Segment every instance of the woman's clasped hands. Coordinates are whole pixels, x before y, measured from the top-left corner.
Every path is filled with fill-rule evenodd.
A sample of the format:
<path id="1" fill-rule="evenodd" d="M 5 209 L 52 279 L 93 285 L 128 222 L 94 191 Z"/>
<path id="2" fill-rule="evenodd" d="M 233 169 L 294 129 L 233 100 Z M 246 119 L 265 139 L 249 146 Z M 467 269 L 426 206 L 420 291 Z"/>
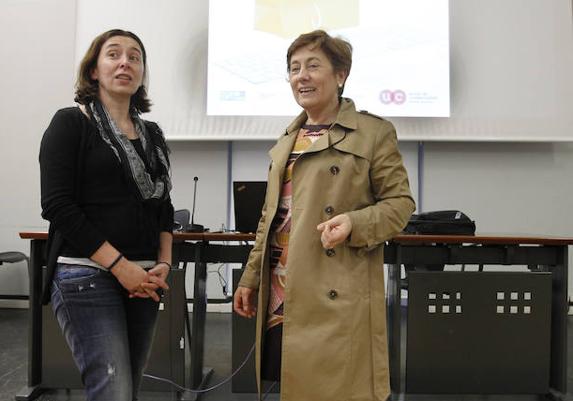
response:
<path id="1" fill-rule="evenodd" d="M 169 272 L 170 266 L 164 262 L 159 262 L 151 269 L 147 271 L 140 266 L 124 258 L 113 270 L 112 272 L 120 283 L 129 293 L 129 298 L 151 298 L 158 303 L 160 299 L 159 290 L 168 290 L 169 287 L 165 281 Z"/>

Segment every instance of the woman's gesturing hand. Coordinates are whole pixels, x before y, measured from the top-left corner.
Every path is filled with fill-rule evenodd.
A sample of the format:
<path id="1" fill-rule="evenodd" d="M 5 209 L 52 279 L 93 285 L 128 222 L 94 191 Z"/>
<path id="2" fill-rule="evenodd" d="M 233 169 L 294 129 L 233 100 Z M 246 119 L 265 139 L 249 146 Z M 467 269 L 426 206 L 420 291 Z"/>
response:
<path id="1" fill-rule="evenodd" d="M 256 293 L 256 290 L 245 287 L 239 286 L 235 292 L 234 297 L 233 307 L 236 313 L 237 313 L 241 316 L 248 318 L 253 318 L 256 314 L 256 301 L 255 297 Z"/>
<path id="2" fill-rule="evenodd" d="M 321 231 L 321 240 L 322 244 L 325 249 L 330 249 L 343 242 L 348 238 L 352 230 L 352 223 L 350 218 L 345 214 L 340 214 L 318 225 L 317 230 Z"/>

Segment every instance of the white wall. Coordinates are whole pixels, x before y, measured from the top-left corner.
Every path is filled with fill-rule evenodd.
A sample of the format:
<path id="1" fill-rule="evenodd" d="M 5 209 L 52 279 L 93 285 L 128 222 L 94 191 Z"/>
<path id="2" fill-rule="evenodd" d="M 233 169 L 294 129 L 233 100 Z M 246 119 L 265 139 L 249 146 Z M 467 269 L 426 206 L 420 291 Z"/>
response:
<path id="1" fill-rule="evenodd" d="M 573 188 L 570 181 L 573 176 L 573 143 L 426 143 L 425 148 L 424 206 L 425 210 L 450 209 L 460 209 L 476 220 L 477 231 L 484 233 L 498 233 L 566 236 L 573 237 L 573 215 L 570 210 L 573 197 Z M 569 292 L 573 291 L 573 275 L 569 274 Z M 569 266 L 573 266 L 573 253 L 569 251 Z"/>
<path id="2" fill-rule="evenodd" d="M 427 143 L 425 157 L 425 206 L 426 210 L 457 208 L 463 210 L 476 220 L 477 227 L 480 232 L 509 232 L 569 236 L 573 235 L 573 215 L 571 211 L 572 192 L 571 179 L 573 175 L 573 144 L 569 143 L 552 144 L 497 143 Z"/>
<path id="3" fill-rule="evenodd" d="M 74 72 L 73 56 L 75 29 L 75 2 L 71 0 L 33 0 L 23 1 L 10 0 L 0 2 L 0 117 L 2 146 L 0 146 L 0 158 L 2 165 L 0 176 L 2 191 L 0 214 L 0 250 L 17 250 L 29 253 L 29 245 L 18 238 L 18 232 L 46 228 L 39 214 L 39 185 L 38 152 L 40 139 L 55 110 L 71 103 Z M 0 294 L 27 294 L 29 289 L 25 264 L 0 265 Z"/>
<path id="4" fill-rule="evenodd" d="M 517 141 L 572 140 L 573 115 L 568 106 L 573 94 L 573 42 L 570 0 L 483 0 L 453 1 L 449 1 L 451 113 L 451 118 L 395 118 L 401 137 L 410 140 L 508 140 Z M 214 138 L 234 139 L 238 136 L 245 138 L 274 139 L 274 133 L 288 123 L 289 117 L 266 117 L 205 116 L 207 91 L 208 0 L 97 0 L 77 0 L 77 62 L 95 35 L 110 28 L 122 26 L 139 34 L 148 50 L 151 75 L 150 92 L 156 104 L 150 116 L 162 122 L 169 137 L 205 139 Z M 247 41 L 238 49 L 243 57 L 228 57 L 241 65 L 241 60 L 253 59 L 252 70 L 257 70 L 257 44 Z M 261 85 L 269 91 L 277 84 L 288 96 L 288 86 L 279 80 Z M 348 80 L 350 90 L 361 72 L 358 66 Z M 234 27 L 232 23 L 227 26 L 229 39 L 237 39 L 241 34 L 233 35 Z M 255 0 L 235 0 L 236 3 L 254 4 Z M 410 42 L 409 33 L 396 42 Z M 242 83 L 228 89 L 245 89 Z M 383 76 L 380 82 L 372 82 L 373 88 L 385 81 Z M 277 69 L 283 70 L 286 66 L 279 62 Z M 360 57 L 361 50 L 357 47 L 355 56 Z M 415 2 L 410 0 L 410 6 L 415 8 Z M 272 58 L 271 54 L 259 55 Z M 419 69 L 429 67 L 420 64 Z"/>
<path id="5" fill-rule="evenodd" d="M 40 218 L 39 195 L 39 177 L 37 157 L 41 136 L 55 110 L 72 104 L 74 76 L 75 4 L 74 0 L 7 0 L 0 2 L 0 89 L 0 121 L 2 125 L 0 155 L 3 167 L 0 171 L 0 183 L 3 189 L 0 211 L 0 250 L 19 250 L 28 253 L 28 242 L 19 239 L 17 233 L 23 231 L 46 230 L 46 223 Z M 570 181 L 573 174 L 573 144 L 529 143 L 455 143 L 438 142 L 425 144 L 425 161 L 423 197 L 425 210 L 453 208 L 463 210 L 476 220 L 479 232 L 531 233 L 572 236 L 573 219 L 569 209 L 573 191 Z M 200 177 L 195 220 L 215 231 L 227 222 L 227 185 L 230 180 L 260 180 L 265 178 L 269 162 L 267 152 L 273 142 L 232 142 L 232 166 L 228 166 L 228 142 L 171 142 L 174 186 L 173 199 L 176 208 L 191 208 L 194 175 Z M 27 273 L 22 264 L 0 266 L 0 294 L 28 294 Z M 401 146 L 415 196 L 417 196 L 417 143 L 405 142 Z M 221 292 L 215 275 L 210 275 L 208 291 L 210 297 L 221 297 Z M 233 173 L 232 177 L 227 176 L 229 167 Z"/>

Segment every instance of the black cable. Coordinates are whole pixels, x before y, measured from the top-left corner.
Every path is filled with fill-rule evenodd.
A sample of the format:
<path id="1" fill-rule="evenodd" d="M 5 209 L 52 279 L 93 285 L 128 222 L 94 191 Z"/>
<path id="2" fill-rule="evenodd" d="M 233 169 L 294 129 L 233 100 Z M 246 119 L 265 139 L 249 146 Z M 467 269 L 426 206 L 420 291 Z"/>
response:
<path id="1" fill-rule="evenodd" d="M 255 349 L 256 343 L 254 343 L 249 352 L 244 360 L 238 368 L 228 377 L 219 383 L 208 388 L 204 389 L 190 389 L 183 387 L 172 381 L 168 379 L 155 376 L 147 374 L 143 374 L 144 377 L 158 381 L 164 382 L 169 384 L 173 386 L 182 391 L 188 391 L 192 393 L 205 393 L 211 391 L 220 387 L 225 384 L 233 378 L 246 364 L 249 360 L 252 354 Z M 264 401 L 278 383 L 279 382 L 275 381 L 271 385 L 263 395 L 260 401 Z"/>
<path id="2" fill-rule="evenodd" d="M 218 275 L 219 282 L 222 289 L 223 295 L 226 297 L 228 297 L 227 291 L 228 283 L 226 279 L 222 276 L 221 269 L 227 264 L 223 263 L 220 263 L 216 270 L 208 270 L 208 273 L 214 273 Z"/>
<path id="3" fill-rule="evenodd" d="M 225 267 L 225 264 L 221 264 L 217 270 L 217 273 L 219 277 L 219 281 L 221 286 L 222 286 L 223 291 L 223 295 L 227 296 L 227 292 L 228 283 L 227 281 L 222 274 L 221 271 L 222 268 Z"/>
<path id="4" fill-rule="evenodd" d="M 179 390 L 194 393 L 206 393 L 216 389 L 227 383 L 246 365 L 255 349 L 256 343 L 254 343 L 244 360 L 236 370 L 229 376 L 217 384 L 205 389 L 190 389 L 179 385 L 171 380 L 164 378 L 147 374 L 143 374 L 144 377 L 169 384 Z M 220 264 L 219 268 L 215 271 L 208 271 L 208 273 L 217 273 L 219 277 L 220 285 L 222 284 L 224 290 L 228 283 L 223 277 L 220 271 L 224 264 Z M 261 400 L 264 401 L 278 382 L 276 381 L 272 383 L 272 384 L 263 395 Z M 187 320 L 187 328 L 190 337 L 190 329 L 188 319 Z M 249 244 L 246 240 L 245 244 Z M 226 285 L 223 286 L 223 281 Z"/>
<path id="5" fill-rule="evenodd" d="M 188 391 L 192 393 L 205 393 L 213 390 L 220 387 L 230 381 L 246 364 L 250 358 L 253 353 L 256 344 L 253 344 L 249 352 L 244 360 L 238 368 L 228 377 L 219 383 L 208 388 L 204 389 L 191 389 L 183 387 L 172 381 L 168 379 L 146 374 L 142 375 L 145 377 L 170 384 L 178 389 L 182 391 Z"/>
<path id="6" fill-rule="evenodd" d="M 263 395 L 261 399 L 261 401 L 264 401 L 268 395 L 276 385 L 279 382 L 275 381 L 272 384 Z"/>

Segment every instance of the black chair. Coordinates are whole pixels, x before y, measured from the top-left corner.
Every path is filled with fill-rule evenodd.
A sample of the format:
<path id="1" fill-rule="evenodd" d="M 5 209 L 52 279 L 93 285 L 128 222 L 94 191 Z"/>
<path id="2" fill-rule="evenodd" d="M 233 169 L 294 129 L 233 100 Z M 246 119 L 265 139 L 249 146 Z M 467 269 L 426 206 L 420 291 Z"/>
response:
<path id="1" fill-rule="evenodd" d="M 190 218 L 190 211 L 187 209 L 179 209 L 181 210 L 176 210 L 174 213 L 174 223 L 173 230 L 176 231 L 181 232 L 185 232 L 189 224 Z"/>
<path id="2" fill-rule="evenodd" d="M 29 267 L 29 259 L 27 255 L 21 252 L 13 251 L 9 251 L 5 252 L 0 252 L 0 266 L 6 263 L 16 263 L 25 261 L 27 270 Z M 21 295 L 0 295 L 0 299 L 7 299 L 11 300 L 18 299 L 27 299 L 27 296 Z"/>
<path id="3" fill-rule="evenodd" d="M 24 261 L 28 264 L 28 256 L 23 253 L 15 251 L 9 251 L 5 252 L 0 252 L 0 265 L 1 265 L 6 262 L 7 263 L 16 263 Z"/>

